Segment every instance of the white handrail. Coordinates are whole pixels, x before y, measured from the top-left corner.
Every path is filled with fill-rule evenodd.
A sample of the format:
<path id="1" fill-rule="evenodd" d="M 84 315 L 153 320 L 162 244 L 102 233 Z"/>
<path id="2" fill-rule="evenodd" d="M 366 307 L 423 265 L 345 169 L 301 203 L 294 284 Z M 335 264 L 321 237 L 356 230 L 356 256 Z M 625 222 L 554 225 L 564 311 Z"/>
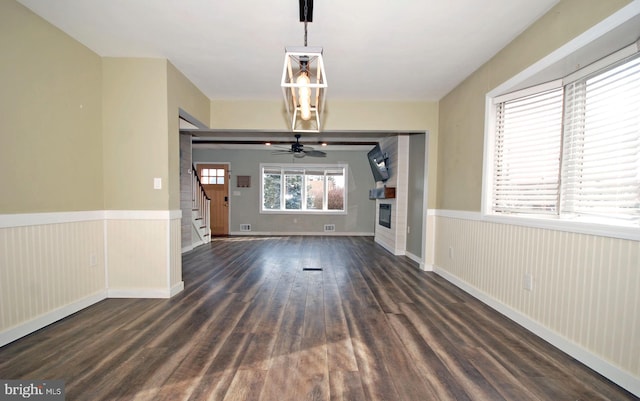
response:
<path id="1" fill-rule="evenodd" d="M 207 195 L 197 174 L 197 170 L 192 165 L 192 209 L 197 212 L 202 220 L 201 228 L 204 230 L 204 235 L 203 242 L 208 243 L 210 240 L 211 233 L 210 226 L 210 200 Z"/>

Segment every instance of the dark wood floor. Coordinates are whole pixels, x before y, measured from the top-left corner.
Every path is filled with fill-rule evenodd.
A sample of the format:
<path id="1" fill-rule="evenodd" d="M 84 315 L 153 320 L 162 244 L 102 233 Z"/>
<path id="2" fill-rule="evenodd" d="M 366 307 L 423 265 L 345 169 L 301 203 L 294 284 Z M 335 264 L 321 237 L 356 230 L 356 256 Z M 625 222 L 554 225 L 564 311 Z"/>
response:
<path id="1" fill-rule="evenodd" d="M 374 400 L 396 401 L 403 400 L 633 400 L 638 399 L 483 305 L 433 273 L 420 272 L 409 259 L 390 255 L 368 237 L 250 237 L 242 238 L 220 238 L 183 256 L 184 291 L 170 300 L 136 299 L 108 299 L 0 349 L 0 379 L 65 379 L 67 400 Z"/>

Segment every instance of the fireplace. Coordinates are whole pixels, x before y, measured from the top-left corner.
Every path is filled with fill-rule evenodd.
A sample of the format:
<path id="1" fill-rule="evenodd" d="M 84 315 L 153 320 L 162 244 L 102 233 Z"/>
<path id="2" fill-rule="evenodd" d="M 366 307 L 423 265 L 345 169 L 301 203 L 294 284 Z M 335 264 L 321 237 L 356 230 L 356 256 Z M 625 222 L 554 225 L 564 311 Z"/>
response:
<path id="1" fill-rule="evenodd" d="M 379 213 L 378 217 L 379 217 L 378 221 L 379 225 L 389 228 L 391 228 L 391 204 L 382 204 L 382 202 L 379 206 Z"/>

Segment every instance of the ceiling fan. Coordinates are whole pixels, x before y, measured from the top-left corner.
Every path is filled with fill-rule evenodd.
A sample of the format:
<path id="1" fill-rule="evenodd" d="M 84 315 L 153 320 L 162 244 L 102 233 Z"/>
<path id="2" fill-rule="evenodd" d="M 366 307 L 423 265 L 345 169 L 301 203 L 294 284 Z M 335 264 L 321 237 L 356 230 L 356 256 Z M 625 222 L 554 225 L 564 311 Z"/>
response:
<path id="1" fill-rule="evenodd" d="M 291 144 L 290 148 L 284 148 L 280 150 L 276 150 L 271 153 L 275 155 L 286 154 L 291 154 L 297 158 L 301 158 L 306 156 L 313 157 L 326 157 L 326 153 L 322 151 L 315 150 L 311 147 L 305 146 L 299 142 L 301 135 L 299 134 L 295 134 L 296 141 Z"/>

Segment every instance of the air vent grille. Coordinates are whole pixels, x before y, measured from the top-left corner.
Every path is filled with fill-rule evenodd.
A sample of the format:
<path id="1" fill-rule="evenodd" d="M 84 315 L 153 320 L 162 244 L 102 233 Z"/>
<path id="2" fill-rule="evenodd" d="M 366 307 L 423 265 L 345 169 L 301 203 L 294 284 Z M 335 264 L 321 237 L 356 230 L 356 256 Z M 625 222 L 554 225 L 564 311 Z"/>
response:
<path id="1" fill-rule="evenodd" d="M 335 224 L 325 224 L 324 227 L 324 232 L 335 232 Z"/>

